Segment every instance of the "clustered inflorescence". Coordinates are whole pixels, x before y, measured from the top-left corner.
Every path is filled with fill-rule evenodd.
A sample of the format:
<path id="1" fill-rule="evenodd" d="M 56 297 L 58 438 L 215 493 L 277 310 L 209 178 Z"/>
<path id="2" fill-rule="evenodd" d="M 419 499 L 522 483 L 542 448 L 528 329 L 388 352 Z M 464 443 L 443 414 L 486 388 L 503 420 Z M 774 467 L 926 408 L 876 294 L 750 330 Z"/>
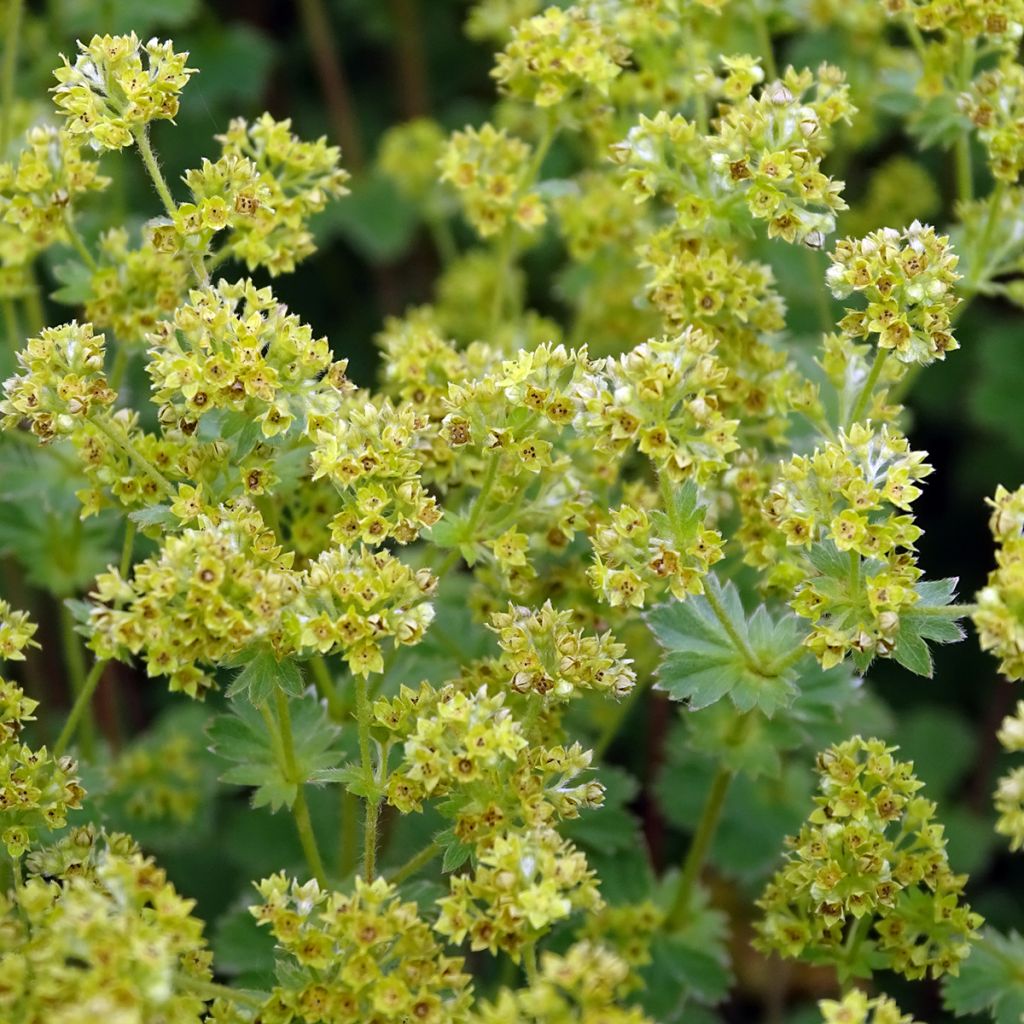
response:
<path id="1" fill-rule="evenodd" d="M 798 779 L 818 749 L 816 803 L 758 904 L 757 948 L 834 967 L 844 982 L 886 968 L 912 979 L 956 974 L 980 934 L 923 783 L 883 740 L 848 739 L 863 674 L 877 657 L 929 676 L 929 643 L 956 640 L 967 612 L 1007 678 L 1024 678 L 1024 491 L 999 490 L 992 503 L 998 562 L 973 606 L 952 605 L 954 581 L 925 579 L 913 506 L 933 468 L 904 434 L 899 400 L 916 371 L 956 351 L 960 304 L 980 293 L 1013 295 L 1022 254 L 1010 229 L 1023 161 L 1022 0 L 816 2 L 807 17 L 877 54 L 838 66 L 776 68 L 770 30 L 782 14 L 736 0 L 605 0 L 544 9 L 538 0 L 483 0 L 472 7 L 466 30 L 499 46 L 492 75 L 501 98 L 490 119 L 450 132 L 423 116 L 386 132 L 372 174 L 420 216 L 442 263 L 432 300 L 387 319 L 377 337 L 379 381 L 350 380 L 348 359 L 282 302 L 276 280 L 315 252 L 312 217 L 349 191 L 339 149 L 268 115 L 228 123 L 213 153 L 168 186 L 150 140 L 153 123 L 173 120 L 193 70 L 170 42 L 97 35 L 55 71 L 59 125 L 33 124 L 0 165 L 0 301 L 20 304 L 35 293 L 38 257 L 67 248 L 76 319 L 23 331 L 0 397 L 0 428 L 73 479 L 82 520 L 117 537 L 121 562 L 64 588 L 69 643 L 81 633 L 95 659 L 67 725 L 48 750 L 31 733 L 37 701 L 0 679 L 0 1017 L 25 1023 L 214 1024 L 664 1024 L 725 995 L 725 913 L 710 904 L 698 876 L 732 780 Z M 71 745 L 108 662 L 126 663 L 196 699 L 227 689 L 211 752 L 235 763 L 224 780 L 256 788 L 254 803 L 291 811 L 307 870 L 264 877 L 248 910 L 277 950 L 257 992 L 219 985 L 194 907 L 127 835 L 72 820 L 86 798 Z M 657 881 L 646 859 L 633 875 L 632 779 L 602 762 L 654 675 L 687 708 L 681 736 L 718 771 L 682 872 Z M 998 186 L 987 203 L 962 190 L 955 231 L 922 223 L 940 198 L 917 163 L 904 161 L 851 212 L 837 170 L 873 130 L 862 112 L 878 103 L 883 80 L 979 138 Z M 206 798 L 199 740 L 172 732 L 124 749 L 96 784 L 138 822 L 187 828 Z M 110 183 L 101 154 L 135 147 L 161 201 L 155 217 L 82 236 L 80 215 Z M 853 989 L 819 1004 L 825 1024 L 913 1024 L 887 996 Z M 1024 768 L 999 782 L 997 831 L 1024 846 Z M 788 301 L 809 305 L 792 280 L 795 259 L 821 297 L 819 339 L 787 333 Z M 0 658 L 21 663 L 38 635 L 29 617 L 0 600 Z M 328 783 L 343 788 L 340 856 L 323 857 L 324 815 L 305 793 Z M 1024 751 L 1024 702 L 998 732 L 1008 752 Z M 381 868 L 390 844 L 420 845 L 405 864 Z M 764 52 L 732 52 L 733 20 Z M 362 863 L 351 848 L 364 802 Z M 667 788 L 691 791 L 690 764 Z M 912 47 L 889 40 L 886 12 Z M 529 307 L 544 279 L 551 300 Z"/>

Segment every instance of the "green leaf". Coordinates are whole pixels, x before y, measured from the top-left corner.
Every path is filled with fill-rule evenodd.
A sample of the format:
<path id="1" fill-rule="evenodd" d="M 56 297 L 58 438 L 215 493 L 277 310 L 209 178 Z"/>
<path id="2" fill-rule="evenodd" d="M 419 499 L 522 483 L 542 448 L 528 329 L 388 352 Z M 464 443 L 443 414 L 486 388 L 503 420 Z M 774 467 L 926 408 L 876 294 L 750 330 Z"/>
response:
<path id="1" fill-rule="evenodd" d="M 406 250 L 411 243 L 418 224 L 418 215 L 415 207 L 399 194 L 391 180 L 378 173 L 372 173 L 352 183 L 352 195 L 328 208 L 321 220 L 325 224 L 335 225 L 356 250 L 371 263 L 385 263 L 394 259 Z"/>
<path id="2" fill-rule="evenodd" d="M 919 675 L 930 678 L 933 674 L 933 659 L 925 640 L 941 643 L 958 642 L 964 638 L 965 632 L 955 618 L 919 612 L 912 609 L 901 616 L 897 642 L 893 652 L 894 659 L 905 668 Z M 957 579 L 919 582 L 915 588 L 919 596 L 918 608 L 946 607 L 952 603 Z"/>
<path id="3" fill-rule="evenodd" d="M 227 692 L 228 699 L 244 693 L 252 705 L 259 706 L 273 697 L 277 686 L 292 697 L 301 695 L 305 687 L 301 671 L 294 661 L 287 659 L 280 661 L 269 651 L 263 650 L 256 653 L 244 666 L 232 682 Z"/>
<path id="4" fill-rule="evenodd" d="M 83 264 L 75 260 L 69 260 L 53 266 L 53 273 L 57 280 L 61 282 L 61 286 L 50 293 L 50 297 L 55 301 L 62 304 L 74 306 L 84 305 L 92 296 L 92 272 Z"/>
<path id="5" fill-rule="evenodd" d="M 743 712 L 758 708 L 769 715 L 791 703 L 797 693 L 794 668 L 774 668 L 800 646 L 800 639 L 795 617 L 787 614 L 774 621 L 762 605 L 747 620 L 737 590 L 730 582 L 720 589 L 714 577 L 708 577 L 708 585 L 723 610 L 728 625 L 721 621 L 706 595 L 653 608 L 646 620 L 666 653 L 658 669 L 658 688 L 666 691 L 674 700 L 686 701 L 691 710 L 703 709 L 729 695 L 736 708 Z M 736 644 L 733 634 L 742 642 Z"/>
<path id="6" fill-rule="evenodd" d="M 991 929 L 986 929 L 980 941 L 975 944 L 969 957 L 961 966 L 958 977 L 947 976 L 943 988 L 944 1006 L 958 1016 L 963 1016 L 987 1011 L 997 1024 L 1019 1024 L 1024 1017 L 1024 939 L 1014 931 L 1006 937 Z"/>
<path id="7" fill-rule="evenodd" d="M 232 701 L 231 713 L 216 717 L 207 730 L 212 752 L 234 765 L 221 776 L 221 781 L 254 788 L 253 807 L 269 805 L 272 810 L 293 805 L 299 784 L 317 785 L 341 780 L 340 764 L 345 754 L 337 746 L 339 729 L 328 721 L 323 708 L 311 692 L 289 704 L 295 760 L 295 776 L 290 778 L 285 772 L 260 711 L 248 701 Z"/>

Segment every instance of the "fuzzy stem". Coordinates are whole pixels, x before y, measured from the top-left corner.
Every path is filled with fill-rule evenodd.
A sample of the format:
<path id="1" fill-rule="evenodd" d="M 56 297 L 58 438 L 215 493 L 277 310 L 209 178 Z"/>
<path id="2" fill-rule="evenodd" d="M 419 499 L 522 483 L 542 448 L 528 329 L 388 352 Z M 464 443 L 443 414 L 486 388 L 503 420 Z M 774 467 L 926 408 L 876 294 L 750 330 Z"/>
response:
<path id="1" fill-rule="evenodd" d="M 330 718 L 336 722 L 342 722 L 346 716 L 347 711 L 334 683 L 325 660 L 322 655 L 314 655 L 308 663 L 318 694 L 326 702 Z"/>
<path id="2" fill-rule="evenodd" d="M 371 751 L 370 720 L 371 708 L 368 696 L 366 679 L 360 675 L 355 678 L 356 705 L 359 745 L 365 788 L 372 793 L 376 786 Z M 376 874 L 376 856 L 379 808 L 379 803 L 374 796 L 366 796 L 366 813 L 364 829 L 364 860 L 363 869 L 366 880 L 372 882 Z"/>
<path id="3" fill-rule="evenodd" d="M 132 132 L 137 148 L 156 191 L 169 218 L 174 221 L 177 211 L 177 206 L 175 202 L 160 168 L 159 163 L 149 140 L 148 125 Z M 209 276 L 202 257 L 192 252 L 188 257 L 197 280 L 202 285 L 209 284 Z"/>
<path id="4" fill-rule="evenodd" d="M 725 798 L 733 776 L 731 771 L 723 767 L 717 773 L 712 783 L 694 836 L 686 855 L 673 902 L 666 918 L 666 924 L 671 928 L 678 928 L 684 921 L 689 908 L 693 889 L 718 826 L 724 805 Z"/>
<path id="5" fill-rule="evenodd" d="M 757 38 L 760 51 L 763 57 L 766 77 L 770 82 L 778 78 L 778 69 L 775 57 L 771 36 L 764 13 L 761 9 L 758 0 L 752 0 L 751 5 L 753 26 Z"/>
<path id="6" fill-rule="evenodd" d="M 533 987 L 539 982 L 539 974 L 537 962 L 536 944 L 534 940 L 525 945 L 523 952 L 523 959 L 526 977 L 529 985 Z"/>

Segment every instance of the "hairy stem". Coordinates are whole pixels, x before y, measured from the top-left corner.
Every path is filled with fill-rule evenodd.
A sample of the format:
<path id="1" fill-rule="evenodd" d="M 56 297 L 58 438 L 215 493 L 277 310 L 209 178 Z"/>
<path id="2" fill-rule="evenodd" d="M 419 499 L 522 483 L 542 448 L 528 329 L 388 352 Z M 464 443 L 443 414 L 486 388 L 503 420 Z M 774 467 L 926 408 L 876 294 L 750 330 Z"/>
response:
<path id="1" fill-rule="evenodd" d="M 60 617 L 62 636 L 62 652 L 71 690 L 75 697 L 72 713 L 82 704 L 77 716 L 81 719 L 81 733 L 80 737 L 83 756 L 89 761 L 93 760 L 95 753 L 95 720 L 92 713 L 91 704 L 92 692 L 85 686 L 89 680 L 85 668 L 85 661 L 80 637 L 75 631 L 75 624 L 73 616 L 65 604 L 60 602 Z M 98 677 L 90 690 L 95 690 Z"/>
<path id="2" fill-rule="evenodd" d="M 62 730 L 54 744 L 53 753 L 55 757 L 61 756 L 66 750 L 74 735 L 80 720 L 90 709 L 92 697 L 102 677 L 103 672 L 109 662 L 105 660 L 97 660 L 93 665 L 76 694 L 75 700 Z"/>

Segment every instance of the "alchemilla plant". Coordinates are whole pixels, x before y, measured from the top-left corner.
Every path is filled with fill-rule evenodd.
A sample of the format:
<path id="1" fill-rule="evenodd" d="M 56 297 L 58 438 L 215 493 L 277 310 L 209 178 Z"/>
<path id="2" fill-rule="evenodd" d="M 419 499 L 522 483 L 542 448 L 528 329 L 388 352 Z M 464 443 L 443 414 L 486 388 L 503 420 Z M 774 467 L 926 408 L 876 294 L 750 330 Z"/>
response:
<path id="1" fill-rule="evenodd" d="M 4 464 L 73 496 L 80 562 L 55 549 L 29 578 L 60 599 L 74 705 L 51 734 L 34 719 L 44 698 L 18 668 L 44 635 L 11 590 L 0 604 L 0 653 L 13 680 L 0 680 L 0 1019 L 16 1024 L 455 1024 L 708 1022 L 758 954 L 818 967 L 814 1018 L 834 1024 L 909 1023 L 892 998 L 939 979 L 947 1009 L 1019 1022 L 1024 1005 L 1024 939 L 986 928 L 948 851 L 943 812 L 886 725 L 876 665 L 893 662 L 911 687 L 969 621 L 1007 680 L 1024 678 L 1024 490 L 1000 488 L 991 501 L 996 566 L 974 599 L 929 573 L 914 504 L 945 467 L 911 442 L 902 401 L 921 369 L 970 345 L 957 322 L 978 295 L 1024 299 L 1024 79 L 1021 0 L 581 0 L 575 6 L 481 0 L 467 30 L 494 43 L 497 102 L 488 120 L 450 132 L 424 118 L 386 132 L 375 171 L 417 210 L 438 248 L 435 300 L 380 325 L 378 380 L 350 378 L 345 338 L 324 338 L 280 299 L 280 281 L 316 249 L 315 216 L 349 192 L 340 150 L 268 115 L 225 124 L 199 165 L 168 181 L 156 149 L 199 71 L 171 41 L 96 34 L 58 62 L 49 113 L 6 92 L 0 122 L 0 296 L 17 341 L 0 401 Z M 225 927 L 261 952 L 239 966 L 145 847 L 154 821 L 185 831 L 231 789 L 252 795 L 255 845 L 269 811 L 293 818 L 296 856 L 282 846 L 276 872 L 257 878 Z M 636 785 L 613 754 L 640 703 L 675 719 L 666 785 L 686 795 L 680 865 L 658 874 L 644 855 L 629 807 Z M 854 202 L 841 176 L 869 151 L 880 107 L 952 167 L 960 196 L 951 223 L 923 223 L 932 183 L 906 160 Z M 92 697 L 120 664 L 174 693 L 166 725 L 115 752 L 95 732 Z M 781 795 L 771 844 L 742 866 L 718 844 L 730 793 L 767 782 Z M 777 43 L 804 20 L 853 40 L 851 66 L 776 64 Z M 1024 767 L 1014 767 L 993 794 L 997 831 L 1012 851 L 1024 846 Z M 152 181 L 151 206 L 129 215 L 109 197 L 134 157 Z M 38 265 L 58 255 L 66 321 L 40 319 Z M 1024 753 L 1024 701 L 998 727 L 1006 751 Z M 789 308 L 809 294 L 820 324 L 793 326 Z M 781 251 L 805 269 L 783 280 L 775 266 Z M 8 2 L 10 64 L 22 7 Z"/>

